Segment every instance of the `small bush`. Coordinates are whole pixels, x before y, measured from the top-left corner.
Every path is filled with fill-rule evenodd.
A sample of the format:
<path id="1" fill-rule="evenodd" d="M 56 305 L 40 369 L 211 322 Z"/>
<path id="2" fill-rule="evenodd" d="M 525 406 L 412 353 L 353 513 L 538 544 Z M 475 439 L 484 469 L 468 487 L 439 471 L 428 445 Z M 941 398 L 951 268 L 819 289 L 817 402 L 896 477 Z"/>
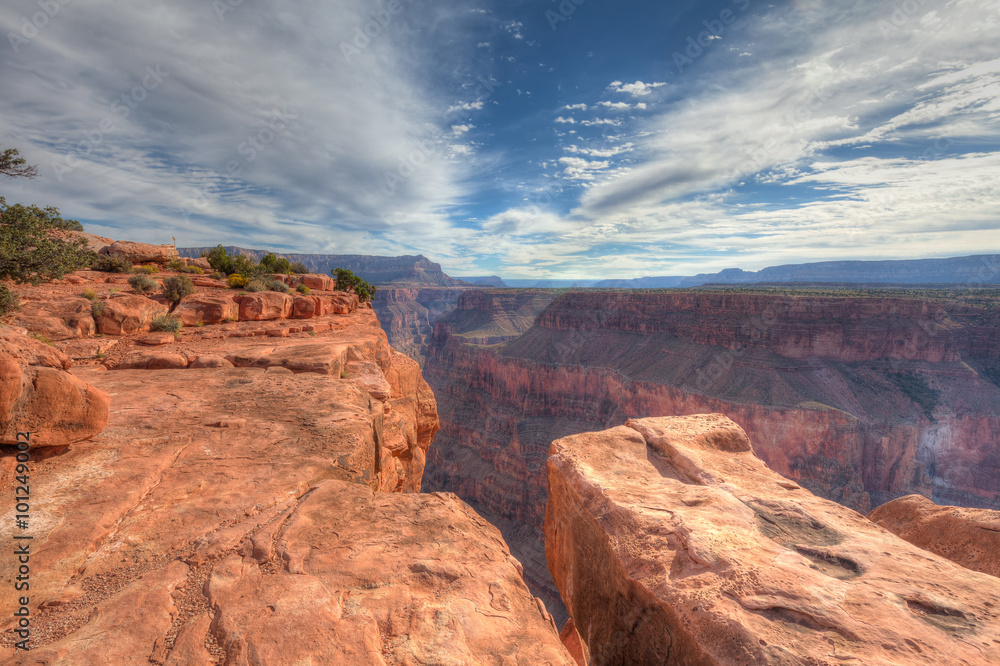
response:
<path id="1" fill-rule="evenodd" d="M 4 286 L 0 284 L 0 316 L 7 315 L 17 311 L 20 309 L 20 300 L 18 294 L 9 290 Z"/>
<path id="2" fill-rule="evenodd" d="M 270 280 L 265 280 L 265 284 L 267 284 L 269 290 L 288 294 L 291 292 L 291 288 L 288 285 L 281 281 L 276 279 L 272 279 Z"/>
<path id="3" fill-rule="evenodd" d="M 157 274 L 159 271 L 158 267 L 151 265 L 144 265 L 135 270 L 136 272 L 148 275 Z"/>
<path id="4" fill-rule="evenodd" d="M 175 258 L 170 260 L 168 266 L 171 270 L 178 271 L 182 271 L 186 266 L 185 262 L 179 258 Z"/>
<path id="5" fill-rule="evenodd" d="M 279 280 L 271 278 L 255 278 L 249 281 L 245 288 L 249 292 L 253 293 L 255 292 L 272 291 L 284 293 L 291 293 L 289 286 Z"/>
<path id="6" fill-rule="evenodd" d="M 260 279 L 253 279 L 248 282 L 245 286 L 245 291 L 252 293 L 268 291 L 268 287 L 264 280 Z"/>
<path id="7" fill-rule="evenodd" d="M 299 262 L 292 262 L 290 265 L 290 271 L 295 274 L 307 274 L 311 272 L 303 263 Z"/>
<path id="8" fill-rule="evenodd" d="M 162 292 L 175 307 L 185 296 L 195 293 L 195 288 L 190 278 L 186 276 L 175 276 L 164 279 L 163 283 Z"/>
<path id="9" fill-rule="evenodd" d="M 144 274 L 138 274 L 129 278 L 129 284 L 136 294 L 143 294 L 155 292 L 158 289 L 159 285 L 156 280 Z"/>
<path id="10" fill-rule="evenodd" d="M 92 289 L 88 288 L 83 291 L 82 296 L 92 301 L 98 300 L 98 296 L 96 292 Z"/>
<path id="11" fill-rule="evenodd" d="M 156 331 L 163 331 L 167 332 L 178 333 L 182 327 L 182 321 L 178 318 L 172 317 L 166 314 L 155 315 L 151 322 L 151 330 Z"/>
<path id="12" fill-rule="evenodd" d="M 242 275 L 235 273 L 230 275 L 227 279 L 227 285 L 231 288 L 242 288 L 246 287 L 249 283 L 248 279 Z"/>
<path id="13" fill-rule="evenodd" d="M 91 311 L 92 316 L 95 321 L 99 319 L 106 312 L 106 307 L 104 303 L 96 300 L 92 302 Z"/>
<path id="14" fill-rule="evenodd" d="M 215 272 L 208 276 L 212 279 L 217 280 L 225 280 L 227 276 L 223 273 L 219 272 Z"/>
<path id="15" fill-rule="evenodd" d="M 204 270 L 197 266 L 186 266 L 181 269 L 183 273 L 196 274 L 204 274 Z"/>
<path id="16" fill-rule="evenodd" d="M 304 284 L 300 284 L 296 287 L 296 291 L 304 295 L 308 295 L 311 294 L 311 289 Z"/>
<path id="17" fill-rule="evenodd" d="M 133 273 L 133 266 L 131 262 L 123 257 L 107 255 L 99 255 L 97 261 L 92 265 L 93 270 L 112 273 Z"/>
<path id="18" fill-rule="evenodd" d="M 33 338 L 48 345 L 52 346 L 52 341 L 47 336 L 42 333 L 38 332 L 33 332 L 28 335 Z"/>

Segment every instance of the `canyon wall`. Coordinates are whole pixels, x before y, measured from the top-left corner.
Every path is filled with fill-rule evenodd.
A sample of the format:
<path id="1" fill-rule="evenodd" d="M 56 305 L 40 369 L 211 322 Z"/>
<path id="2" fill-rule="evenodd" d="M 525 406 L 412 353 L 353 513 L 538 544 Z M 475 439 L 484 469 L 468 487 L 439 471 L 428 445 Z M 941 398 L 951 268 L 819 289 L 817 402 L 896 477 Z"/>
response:
<path id="1" fill-rule="evenodd" d="M 438 325 L 429 346 L 425 374 L 438 399 L 442 429 L 427 462 L 423 490 L 450 488 L 495 521 L 526 568 L 525 577 L 558 615 L 561 611 L 545 566 L 541 536 L 546 496 L 545 461 L 550 442 L 570 434 L 603 429 L 640 415 L 660 416 L 716 412 L 725 414 L 747 430 L 758 454 L 771 468 L 821 496 L 862 511 L 904 494 L 921 493 L 941 503 L 1000 508 L 1000 389 L 991 378 L 999 379 L 1000 331 L 991 308 L 946 300 L 807 297 L 767 294 L 570 292 L 557 297 L 522 335 L 498 345 L 478 345 L 483 306 L 470 298 Z"/>

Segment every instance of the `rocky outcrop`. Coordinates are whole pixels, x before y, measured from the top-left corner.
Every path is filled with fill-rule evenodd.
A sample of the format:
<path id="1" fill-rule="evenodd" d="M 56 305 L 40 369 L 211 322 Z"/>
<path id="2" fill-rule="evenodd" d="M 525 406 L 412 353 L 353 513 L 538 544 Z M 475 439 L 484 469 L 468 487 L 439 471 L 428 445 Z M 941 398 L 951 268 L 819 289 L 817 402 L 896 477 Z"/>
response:
<path id="1" fill-rule="evenodd" d="M 379 286 L 373 299 L 372 304 L 393 347 L 410 356 L 422 364 L 427 351 L 427 345 L 433 332 L 435 323 L 445 317 L 455 309 L 459 298 L 469 288 L 400 287 Z"/>
<path id="2" fill-rule="evenodd" d="M 106 427 L 109 417 L 109 395 L 67 372 L 72 364 L 66 355 L 26 335 L 22 330 L 0 327 L 0 444 L 14 445 L 19 443 L 18 433 L 30 432 L 29 447 L 61 447 L 91 438 Z"/>
<path id="3" fill-rule="evenodd" d="M 159 263 L 164 264 L 180 256 L 176 247 L 170 244 L 155 245 L 126 241 L 114 241 L 106 248 L 101 250 L 101 253 L 124 258 L 133 263 Z"/>
<path id="4" fill-rule="evenodd" d="M 97 327 L 100 333 L 107 335 L 124 335 L 137 332 L 149 331 L 152 321 L 155 316 L 167 313 L 167 307 L 161 302 L 137 295 L 123 294 L 114 296 L 100 302 L 98 306 L 100 314 L 97 318 Z"/>
<path id="5" fill-rule="evenodd" d="M 34 301 L 24 302 L 15 322 L 20 326 L 44 336 L 51 340 L 63 340 L 72 338 L 89 337 L 97 333 L 97 326 L 93 316 L 92 300 L 79 296 L 72 296 L 56 300 Z"/>
<path id="6" fill-rule="evenodd" d="M 1000 577 L 1000 511 L 936 505 L 930 500 L 920 495 L 909 495 L 884 504 L 869 514 L 869 519 L 901 538 L 925 550 L 935 553 L 969 569 Z"/>
<path id="7" fill-rule="evenodd" d="M 219 323 L 227 321 L 234 321 L 239 318 L 240 306 L 232 295 L 223 292 L 219 294 L 196 294 L 184 297 L 174 309 L 173 316 L 179 318 L 185 326 L 193 326 Z"/>
<path id="8" fill-rule="evenodd" d="M 544 562 L 541 534 L 545 501 L 545 459 L 550 441 L 575 433 L 604 429 L 639 414 L 724 413 L 745 428 L 768 466 L 820 495 L 862 511 L 899 496 L 919 491 L 944 503 L 1000 507 L 1000 467 L 994 451 L 1000 438 L 1000 386 L 998 327 L 986 310 L 948 299 L 879 299 L 730 294 L 589 292 L 564 294 L 555 299 L 522 336 L 487 348 L 478 332 L 489 318 L 473 292 L 461 300 L 472 312 L 458 310 L 441 322 L 429 346 L 425 374 L 438 396 L 442 429 L 429 456 L 424 490 L 451 489 L 499 524 L 513 552 L 525 562 L 526 578 L 558 617 L 558 601 Z"/>
<path id="9" fill-rule="evenodd" d="M 996 605 L 1000 579 L 967 570 L 898 539 L 849 509 L 816 496 L 769 469 L 755 454 L 746 433 L 723 415 L 639 419 L 607 431 L 570 436 L 552 443 L 548 467 L 550 491 L 546 516 L 546 550 L 549 566 L 593 664 L 645 663 L 712 664 L 785 663 L 978 664 L 1000 661 L 1000 610 Z"/>

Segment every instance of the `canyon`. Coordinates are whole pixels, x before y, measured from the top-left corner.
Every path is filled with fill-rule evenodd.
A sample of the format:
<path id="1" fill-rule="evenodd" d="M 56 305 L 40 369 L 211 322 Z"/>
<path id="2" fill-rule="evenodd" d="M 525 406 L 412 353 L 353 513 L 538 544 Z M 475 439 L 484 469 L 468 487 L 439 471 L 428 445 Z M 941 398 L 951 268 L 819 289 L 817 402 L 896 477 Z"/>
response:
<path id="1" fill-rule="evenodd" d="M 1000 508 L 1000 461 L 995 448 L 1000 435 L 1000 328 L 991 300 L 919 297 L 896 293 L 852 296 L 710 291 L 636 292 L 548 292 L 549 302 L 528 327 L 511 325 L 518 291 L 484 290 L 460 295 L 457 310 L 437 324 L 423 372 L 437 397 L 442 428 L 428 457 L 423 489 L 454 491 L 501 528 L 513 552 L 525 564 L 525 578 L 558 619 L 566 617 L 545 563 L 542 533 L 546 502 L 546 462 L 549 443 L 568 435 L 613 427 L 632 417 L 723 413 L 748 431 L 757 453 L 771 469 L 823 497 L 863 512 L 899 496 L 918 493 L 945 504 L 987 508 Z"/>

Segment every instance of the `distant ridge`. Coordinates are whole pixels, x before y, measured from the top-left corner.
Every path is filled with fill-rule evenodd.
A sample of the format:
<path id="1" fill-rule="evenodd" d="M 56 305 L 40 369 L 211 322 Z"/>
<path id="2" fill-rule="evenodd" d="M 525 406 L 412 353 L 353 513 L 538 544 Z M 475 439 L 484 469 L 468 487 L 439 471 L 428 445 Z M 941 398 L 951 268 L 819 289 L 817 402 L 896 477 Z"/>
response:
<path id="1" fill-rule="evenodd" d="M 933 259 L 868 261 L 834 261 L 784 265 L 764 268 L 759 271 L 747 271 L 737 268 L 727 269 L 713 274 L 701 274 L 691 277 L 648 277 L 631 280 L 603 280 L 593 285 L 602 288 L 651 288 L 692 287 L 707 284 L 801 283 L 928 284 L 1000 284 L 1000 254 Z"/>
<path id="2" fill-rule="evenodd" d="M 431 261 L 422 255 L 392 257 L 359 255 L 296 254 L 274 252 L 280 256 L 287 257 L 290 261 L 303 263 L 310 271 L 326 274 L 336 267 L 348 269 L 375 285 L 385 285 L 462 286 L 466 283 L 450 277 L 443 272 L 440 265 Z M 242 253 L 253 257 L 258 260 L 270 251 L 243 248 L 236 246 L 224 246 L 229 253 Z M 179 252 L 182 257 L 199 257 L 203 251 L 213 249 L 210 247 L 203 248 L 179 248 Z"/>

